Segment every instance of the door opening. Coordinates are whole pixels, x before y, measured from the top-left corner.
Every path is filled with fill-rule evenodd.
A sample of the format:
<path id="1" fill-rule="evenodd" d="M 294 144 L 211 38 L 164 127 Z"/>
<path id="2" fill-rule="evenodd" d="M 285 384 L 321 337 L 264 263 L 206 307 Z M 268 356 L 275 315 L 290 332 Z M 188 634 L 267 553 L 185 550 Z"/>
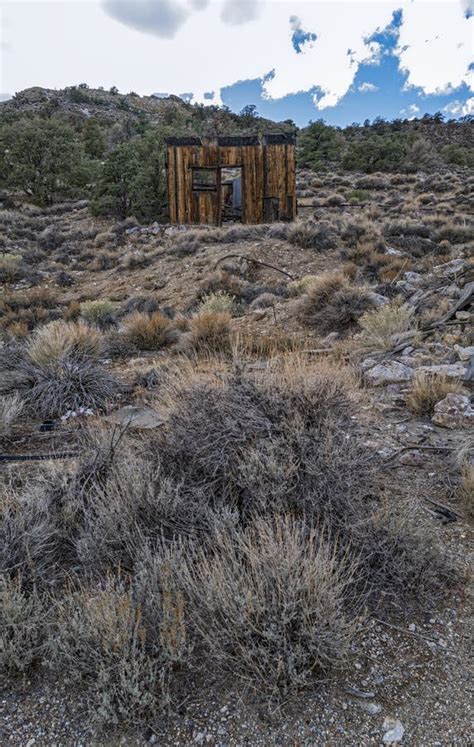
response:
<path id="1" fill-rule="evenodd" d="M 221 167 L 221 222 L 242 222 L 242 166 L 236 166 L 234 167 Z"/>

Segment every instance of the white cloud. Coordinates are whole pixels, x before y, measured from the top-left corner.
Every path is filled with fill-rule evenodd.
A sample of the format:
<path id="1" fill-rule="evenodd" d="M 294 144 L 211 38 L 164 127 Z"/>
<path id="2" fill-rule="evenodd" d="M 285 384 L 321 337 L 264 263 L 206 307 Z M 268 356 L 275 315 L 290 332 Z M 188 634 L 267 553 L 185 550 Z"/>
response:
<path id="1" fill-rule="evenodd" d="M 233 25 L 241 25 L 257 18 L 261 12 L 262 6 L 262 2 L 259 0 L 225 0 L 221 13 L 221 17 L 224 22 Z"/>
<path id="2" fill-rule="evenodd" d="M 357 90 L 362 93 L 369 92 L 374 92 L 379 90 L 379 88 L 375 85 L 369 82 L 363 82 L 358 86 Z"/>
<path id="3" fill-rule="evenodd" d="M 470 97 L 470 98 L 463 102 L 458 100 L 451 102 L 443 108 L 443 111 L 449 114 L 456 116 L 464 116 L 474 114 L 474 97 Z"/>
<path id="4" fill-rule="evenodd" d="M 415 119 L 417 114 L 420 112 L 420 108 L 415 104 L 411 104 L 406 108 L 402 109 L 400 112 L 401 115 L 408 118 L 409 119 Z"/>
<path id="5" fill-rule="evenodd" d="M 474 18 L 466 19 L 461 4 L 457 2 L 431 2 L 428 10 L 427 2 L 403 3 L 403 23 L 400 29 L 399 46 L 398 53 L 401 67 L 408 73 L 407 86 L 419 87 L 427 94 L 449 93 L 469 81 L 468 67 L 473 58 L 473 50 Z"/>

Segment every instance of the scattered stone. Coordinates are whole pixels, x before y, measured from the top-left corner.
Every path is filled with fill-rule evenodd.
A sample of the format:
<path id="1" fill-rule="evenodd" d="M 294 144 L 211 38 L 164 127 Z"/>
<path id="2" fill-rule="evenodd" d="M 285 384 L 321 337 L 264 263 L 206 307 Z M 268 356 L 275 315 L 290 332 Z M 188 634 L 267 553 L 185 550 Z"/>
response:
<path id="1" fill-rule="evenodd" d="M 457 258 L 449 262 L 438 265 L 433 268 L 433 273 L 438 276 L 447 277 L 452 277 L 458 274 L 462 271 L 467 267 L 467 262 L 461 258 Z"/>
<path id="2" fill-rule="evenodd" d="M 449 393 L 446 397 L 435 405 L 432 420 L 434 424 L 450 429 L 459 428 L 465 428 L 474 426 L 474 410 L 468 397 L 461 394 Z"/>
<path id="3" fill-rule="evenodd" d="M 424 460 L 423 456 L 419 450 L 414 449 L 404 453 L 400 455 L 399 459 L 399 463 L 409 466 L 421 466 Z"/>
<path id="4" fill-rule="evenodd" d="M 379 308 L 386 305 L 390 303 L 390 299 L 383 295 L 373 291 L 368 293 L 368 295 L 370 300 L 375 308 Z"/>
<path id="5" fill-rule="evenodd" d="M 163 424 L 164 420 L 156 411 L 150 408 L 142 408 L 131 406 L 125 406 L 114 412 L 104 418 L 108 422 L 126 427 L 134 428 L 149 429 L 157 427 Z"/>
<path id="6" fill-rule="evenodd" d="M 399 720 L 388 717 L 383 721 L 383 729 L 386 730 L 383 736 L 382 742 L 386 744 L 389 743 L 396 743 L 401 741 L 405 732 L 405 730 L 403 726 Z"/>
<path id="7" fill-rule="evenodd" d="M 461 345 L 455 344 L 454 349 L 460 361 L 469 361 L 474 354 L 474 346 L 462 347 Z"/>
<path id="8" fill-rule="evenodd" d="M 363 691 L 356 687 L 349 686 L 345 688 L 345 692 L 350 695 L 360 698 L 365 699 L 371 699 L 375 697 L 375 693 L 372 691 Z"/>
<path id="9" fill-rule="evenodd" d="M 380 704 L 373 702 L 361 702 L 357 705 L 365 712 L 370 715 L 375 715 L 379 714 L 382 710 L 382 706 Z"/>
<path id="10" fill-rule="evenodd" d="M 417 285 L 421 283 L 423 279 L 422 275 L 416 272 L 410 271 L 406 272 L 405 272 L 403 276 L 405 280 L 413 285 Z"/>
<path id="11" fill-rule="evenodd" d="M 387 361 L 374 366 L 368 370 L 365 371 L 365 375 L 369 382 L 375 386 L 403 382 L 411 380 L 414 373 L 413 369 L 397 361 Z"/>
<path id="12" fill-rule="evenodd" d="M 457 311 L 455 315 L 456 319 L 460 320 L 461 321 L 468 321 L 471 319 L 472 315 L 469 311 L 463 310 L 459 311 Z"/>

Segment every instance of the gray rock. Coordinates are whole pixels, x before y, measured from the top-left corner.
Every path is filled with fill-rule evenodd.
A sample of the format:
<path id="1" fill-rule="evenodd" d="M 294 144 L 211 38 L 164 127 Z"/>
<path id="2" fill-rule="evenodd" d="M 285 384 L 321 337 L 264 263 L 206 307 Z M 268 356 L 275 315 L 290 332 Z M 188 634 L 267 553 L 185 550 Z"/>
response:
<path id="1" fill-rule="evenodd" d="M 125 427 L 145 429 L 155 428 L 163 424 L 163 418 L 154 410 L 150 408 L 141 408 L 134 406 L 125 406 L 105 417 L 106 421 Z"/>
<path id="2" fill-rule="evenodd" d="M 401 741 L 405 732 L 405 730 L 403 726 L 399 720 L 388 717 L 383 721 L 383 729 L 386 730 L 384 734 L 382 739 L 383 743 L 395 743 Z"/>
<path id="3" fill-rule="evenodd" d="M 460 310 L 462 311 L 457 311 L 455 315 L 456 319 L 460 320 L 461 321 L 466 321 L 470 320 L 473 315 L 468 311 L 464 310 Z"/>
<path id="4" fill-rule="evenodd" d="M 404 382 L 411 380 L 414 373 L 413 369 L 397 361 L 388 361 L 376 365 L 365 371 L 365 376 L 369 382 L 376 386 Z"/>
<path id="5" fill-rule="evenodd" d="M 383 295 L 373 291 L 370 291 L 368 294 L 370 300 L 375 308 L 379 308 L 386 305 L 390 303 L 390 299 Z"/>
<path id="6" fill-rule="evenodd" d="M 409 466 L 421 466 L 424 460 L 421 452 L 417 449 L 413 449 L 404 453 L 400 455 L 399 460 L 400 463 Z"/>
<path id="7" fill-rule="evenodd" d="M 469 361 L 472 355 L 474 357 L 474 346 L 465 347 L 455 344 L 454 349 L 460 361 Z"/>
<path id="8" fill-rule="evenodd" d="M 420 366 L 417 370 L 417 372 L 424 373 L 431 375 L 441 375 L 450 378 L 464 379 L 466 369 L 464 364 L 460 362 L 452 364 L 444 364 L 425 366 Z"/>
<path id="9" fill-rule="evenodd" d="M 422 275 L 416 272 L 410 271 L 404 273 L 403 277 L 407 282 L 413 284 L 411 285 L 416 285 L 420 284 L 423 280 L 423 279 Z"/>
<path id="10" fill-rule="evenodd" d="M 456 284 L 452 283 L 448 286 L 444 286 L 438 289 L 438 293 L 445 296 L 449 298 L 459 298 L 461 294 L 461 289 Z"/>
<path id="11" fill-rule="evenodd" d="M 450 393 L 442 400 L 435 405 L 432 420 L 434 424 L 450 429 L 459 428 L 466 428 L 474 426 L 474 409 L 471 405 L 469 397 L 460 394 Z"/>
<path id="12" fill-rule="evenodd" d="M 370 715 L 375 715 L 379 714 L 382 710 L 382 706 L 380 704 L 373 702 L 360 702 L 359 707 L 365 712 Z"/>

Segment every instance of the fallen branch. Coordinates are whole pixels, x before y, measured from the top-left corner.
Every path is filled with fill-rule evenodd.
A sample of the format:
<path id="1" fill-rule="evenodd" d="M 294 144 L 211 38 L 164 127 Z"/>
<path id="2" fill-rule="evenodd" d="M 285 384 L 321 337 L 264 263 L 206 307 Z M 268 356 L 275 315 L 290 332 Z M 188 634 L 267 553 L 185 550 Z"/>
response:
<path id="1" fill-rule="evenodd" d="M 246 256 L 238 254 L 228 254 L 218 260 L 215 265 L 214 269 L 216 269 L 218 265 L 227 259 L 236 258 L 242 261 L 248 261 L 274 270 L 288 277 L 292 281 L 296 279 L 296 277 L 285 271 L 271 264 Z"/>
<path id="2" fill-rule="evenodd" d="M 392 461 L 403 453 L 410 451 L 416 450 L 447 451 L 455 451 L 454 447 L 440 446 L 430 446 L 416 445 L 412 445 L 406 446 L 398 450 L 385 459 L 384 462 L 385 463 Z"/>
<path id="3" fill-rule="evenodd" d="M 54 459 L 58 459 L 71 458 L 79 455 L 75 452 L 57 452 L 59 453 L 39 454 L 31 454 L 27 455 L 23 454 L 0 454 L 0 462 L 29 461 L 42 461 Z"/>

